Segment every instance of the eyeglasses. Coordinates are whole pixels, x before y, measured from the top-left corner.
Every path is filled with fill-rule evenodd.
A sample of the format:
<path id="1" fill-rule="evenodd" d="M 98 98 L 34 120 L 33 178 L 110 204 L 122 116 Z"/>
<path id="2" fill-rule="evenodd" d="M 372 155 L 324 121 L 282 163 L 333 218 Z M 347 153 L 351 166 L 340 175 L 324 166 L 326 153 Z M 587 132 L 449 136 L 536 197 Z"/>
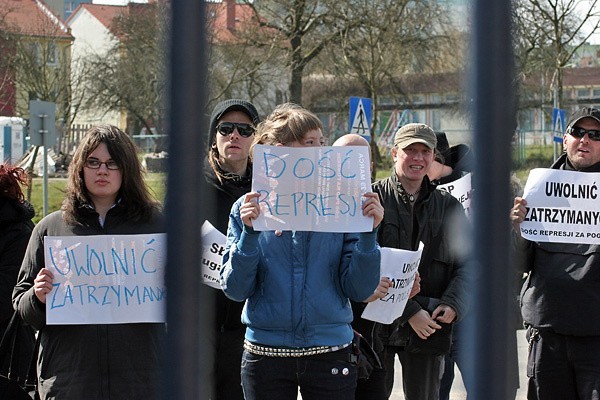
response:
<path id="1" fill-rule="evenodd" d="M 569 134 L 574 137 L 580 139 L 584 137 L 586 133 L 587 133 L 590 140 L 595 141 L 600 141 L 600 130 L 588 130 L 584 128 L 578 127 L 571 127 L 573 128 L 569 128 L 568 133 Z"/>
<path id="2" fill-rule="evenodd" d="M 218 125 L 216 129 L 223 136 L 227 136 L 233 133 L 234 129 L 238 129 L 237 130 L 240 136 L 245 137 L 249 137 L 254 134 L 255 128 L 253 125 L 246 123 L 223 122 Z"/>
<path id="3" fill-rule="evenodd" d="M 94 169 L 98 169 L 104 164 L 108 170 L 118 170 L 119 166 L 116 161 L 112 160 L 110 160 L 106 162 L 102 162 L 96 159 L 91 158 L 93 159 L 88 159 L 85 161 L 85 165 L 87 168 Z"/>

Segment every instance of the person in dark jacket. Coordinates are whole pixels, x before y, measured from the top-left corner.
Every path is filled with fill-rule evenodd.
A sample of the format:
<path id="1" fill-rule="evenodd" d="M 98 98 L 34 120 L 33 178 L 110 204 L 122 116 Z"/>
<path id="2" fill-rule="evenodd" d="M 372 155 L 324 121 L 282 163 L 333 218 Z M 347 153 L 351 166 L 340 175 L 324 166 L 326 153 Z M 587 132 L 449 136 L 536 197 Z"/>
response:
<path id="1" fill-rule="evenodd" d="M 166 332 L 164 323 L 142 323 L 95 325 L 47 325 L 45 302 L 52 289 L 53 275 L 45 266 L 44 241 L 45 236 L 77 236 L 147 234 L 163 232 L 163 219 L 157 203 L 152 198 L 144 181 L 135 146 L 128 135 L 116 127 L 107 124 L 90 128 L 77 148 L 70 165 L 66 194 L 61 209 L 48 215 L 37 224 L 30 239 L 13 294 L 13 305 L 24 321 L 38 329 L 41 336 L 37 367 L 39 393 L 42 400 L 54 399 L 71 400 L 158 399 L 161 368 L 161 348 Z"/>
<path id="2" fill-rule="evenodd" d="M 424 124 L 412 123 L 399 128 L 395 135 L 394 146 L 391 150 L 394 166 L 391 176 L 375 183 L 372 188 L 380 196 L 384 209 L 384 219 L 378 233 L 378 241 L 381 246 L 415 251 L 421 241 L 424 247 L 418 270 L 420 277 L 420 293 L 408 301 L 402 316 L 389 325 L 376 324 L 372 327 L 380 343 L 375 343 L 375 347 L 384 346 L 383 361 L 385 371 L 387 396 L 391 395 L 394 382 L 394 363 L 397 354 L 401 363 L 405 398 L 409 400 L 434 400 L 438 398 L 444 358 L 442 354 L 427 354 L 426 349 L 429 343 L 435 342 L 438 331 L 459 320 L 465 315 L 468 305 L 467 293 L 472 272 L 470 268 L 468 231 L 469 223 L 460 203 L 447 192 L 437 190 L 426 175 L 435 158 L 436 136 L 432 129 Z M 424 341 L 419 352 L 414 352 L 409 346 L 417 337 Z"/>
<path id="3" fill-rule="evenodd" d="M 22 168 L 14 167 L 5 163 L 0 165 L 0 339 L 5 331 L 14 311 L 11 300 L 13 289 L 17 282 L 17 275 L 25 253 L 26 248 L 34 226 L 31 220 L 34 215 L 33 207 L 25 200 L 20 184 L 26 185 L 28 181 L 26 172 Z M 15 384 L 4 377 L 0 377 L 0 393 L 8 399 L 19 399 L 27 394 Z"/>
<path id="4" fill-rule="evenodd" d="M 365 338 L 371 347 L 375 346 L 374 351 L 382 358 L 383 346 L 381 340 L 376 339 L 376 331 L 374 322 L 360 318 L 363 312 L 368 303 L 386 297 L 392 281 L 387 277 L 381 277 L 378 286 L 370 297 L 361 302 L 351 301 L 354 318 L 352 322 L 353 329 Z M 386 377 L 385 370 L 376 366 L 371 365 L 372 369 L 367 377 L 359 377 L 354 397 L 358 400 L 386 400 L 388 397 L 386 386 Z M 363 137 L 357 134 L 350 133 L 340 137 L 334 142 L 332 146 L 363 146 L 370 147 L 369 142 Z M 409 298 L 414 297 L 420 290 L 420 278 L 417 272 Z M 373 163 L 371 163 L 371 173 L 373 168 Z"/>
<path id="5" fill-rule="evenodd" d="M 580 399 L 597 399 L 600 392 L 600 299 L 600 243 L 589 244 L 534 242 L 521 237 L 520 225 L 527 214 L 527 203 L 522 197 L 516 197 L 510 215 L 514 230 L 517 267 L 529 274 L 521 292 L 521 311 L 525 325 L 528 327 L 529 351 L 527 370 L 528 382 L 527 398 L 531 400 Z M 570 115 L 563 139 L 565 153 L 552 165 L 553 169 L 594 173 L 600 173 L 600 109 L 584 107 Z"/>
<path id="6" fill-rule="evenodd" d="M 209 145 L 208 156 L 204 166 L 204 174 L 212 194 L 212 207 L 207 208 L 212 211 L 208 219 L 221 233 L 226 234 L 231 207 L 238 198 L 251 191 L 252 173 L 250 155 L 250 147 L 253 141 L 255 128 L 260 121 L 258 112 L 252 103 L 238 99 L 230 99 L 218 103 L 212 112 L 209 131 Z M 241 321 L 243 303 L 233 301 L 227 298 L 221 290 L 214 290 L 215 299 L 214 350 L 214 392 L 217 400 L 243 400 L 240 375 L 245 327 Z"/>

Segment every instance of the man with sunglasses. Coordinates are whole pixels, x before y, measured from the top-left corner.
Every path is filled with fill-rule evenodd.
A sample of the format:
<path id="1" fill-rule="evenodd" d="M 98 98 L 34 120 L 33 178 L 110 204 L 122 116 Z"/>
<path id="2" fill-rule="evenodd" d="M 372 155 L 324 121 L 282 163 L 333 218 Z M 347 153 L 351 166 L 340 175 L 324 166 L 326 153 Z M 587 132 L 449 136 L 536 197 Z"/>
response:
<path id="1" fill-rule="evenodd" d="M 230 212 L 233 204 L 237 199 L 251 190 L 252 168 L 250 157 L 250 146 L 254 139 L 255 126 L 261 121 L 254 105 L 248 101 L 237 99 L 230 99 L 218 103 L 212 112 L 208 136 L 208 155 L 204 167 L 204 173 L 209 189 L 205 203 L 210 223 L 222 233 L 226 235 Z M 211 343 L 215 352 L 215 356 L 213 365 L 215 378 L 213 382 L 214 400 L 243 400 L 240 373 L 245 327 L 241 322 L 241 314 L 244 303 L 235 302 L 227 298 L 221 290 L 213 289 L 215 296 L 215 322 L 213 331 L 214 343 Z"/>
<path id="2" fill-rule="evenodd" d="M 556 399 L 599 399 L 600 389 L 600 243 L 590 244 L 548 243 L 527 241 L 520 236 L 520 223 L 525 219 L 527 202 L 520 197 L 516 197 L 510 216 L 515 233 L 516 263 L 518 268 L 529 275 L 521 291 L 521 311 L 528 330 L 529 350 L 527 373 L 529 380 L 527 399 L 551 400 Z M 564 153 L 551 168 L 590 173 L 600 173 L 600 109 L 585 107 L 573 113 L 569 119 L 564 137 Z"/>

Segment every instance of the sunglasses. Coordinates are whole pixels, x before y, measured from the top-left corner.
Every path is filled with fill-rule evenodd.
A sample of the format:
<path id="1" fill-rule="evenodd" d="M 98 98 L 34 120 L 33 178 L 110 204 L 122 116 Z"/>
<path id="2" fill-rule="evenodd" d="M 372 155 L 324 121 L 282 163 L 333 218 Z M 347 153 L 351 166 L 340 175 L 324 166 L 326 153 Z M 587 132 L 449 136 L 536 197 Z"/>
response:
<path id="1" fill-rule="evenodd" d="M 239 135 L 243 137 L 249 137 L 254 134 L 255 128 L 252 124 L 245 123 L 222 122 L 216 128 L 219 133 L 224 136 L 227 136 L 233 133 L 236 128 Z"/>
<path id="2" fill-rule="evenodd" d="M 588 130 L 584 128 L 577 127 L 573 127 L 569 129 L 568 133 L 572 136 L 579 139 L 583 138 L 587 133 L 589 138 L 589 139 L 593 141 L 600 141 L 600 130 Z"/>

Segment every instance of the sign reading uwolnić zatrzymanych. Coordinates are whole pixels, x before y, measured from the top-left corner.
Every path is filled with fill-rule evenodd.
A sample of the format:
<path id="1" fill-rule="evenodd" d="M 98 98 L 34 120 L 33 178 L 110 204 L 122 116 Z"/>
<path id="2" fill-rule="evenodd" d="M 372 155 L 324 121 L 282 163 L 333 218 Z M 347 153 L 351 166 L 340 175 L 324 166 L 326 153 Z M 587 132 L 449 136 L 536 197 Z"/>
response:
<path id="1" fill-rule="evenodd" d="M 384 324 L 390 324 L 402 315 L 410 295 L 421 258 L 424 245 L 421 241 L 417 251 L 412 251 L 400 249 L 381 247 L 381 260 L 380 277 L 389 277 L 391 284 L 387 293 L 383 298 L 374 301 L 367 304 L 361 316 L 362 318 L 377 322 Z"/>
<path id="2" fill-rule="evenodd" d="M 527 214 L 520 226 L 521 234 L 524 238 L 534 241 L 545 242 L 591 244 L 600 243 L 600 173 L 586 173 L 571 171 L 539 168 L 531 170 L 525 186 L 523 196 L 527 202 Z"/>
<path id="3" fill-rule="evenodd" d="M 362 215 L 363 195 L 371 190 L 369 147 L 365 146 L 315 147 L 290 147 L 257 145 L 254 149 L 252 190 L 260 194 L 258 201 L 261 211 L 260 215 L 253 223 L 253 228 L 260 231 L 271 230 L 293 230 L 331 232 L 370 232 L 373 228 L 373 219 Z"/>
<path id="4" fill-rule="evenodd" d="M 44 241 L 45 257 L 45 267 L 53 273 L 53 288 L 46 298 L 46 314 L 47 324 L 109 324 L 155 322 L 165 322 L 166 290 L 164 279 L 166 250 L 166 234 L 143 234 L 139 235 L 118 235 L 46 237 Z"/>

